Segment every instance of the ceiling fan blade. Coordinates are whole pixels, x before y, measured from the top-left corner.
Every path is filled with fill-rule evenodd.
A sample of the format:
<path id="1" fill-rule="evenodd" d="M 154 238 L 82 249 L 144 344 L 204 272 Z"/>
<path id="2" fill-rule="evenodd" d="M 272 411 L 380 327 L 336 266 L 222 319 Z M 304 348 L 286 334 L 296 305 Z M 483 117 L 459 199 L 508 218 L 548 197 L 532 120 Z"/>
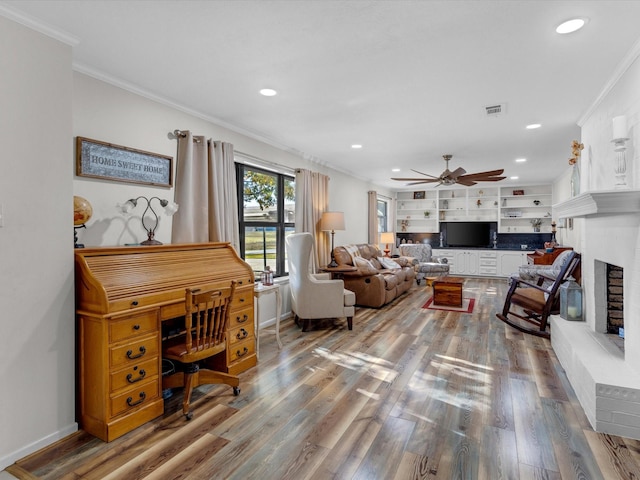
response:
<path id="1" fill-rule="evenodd" d="M 435 178 L 440 178 L 429 174 L 428 174 L 412 169 L 411 170 L 419 174 L 424 175 L 428 177 Z"/>
<path id="2" fill-rule="evenodd" d="M 416 182 L 412 184 L 426 183 L 430 183 L 440 181 L 442 181 L 438 178 L 427 178 L 423 179 L 417 178 L 392 178 L 392 180 L 401 181 L 414 182 Z"/>
<path id="3" fill-rule="evenodd" d="M 477 182 L 467 179 L 463 177 L 458 177 L 456 183 L 466 186 L 471 186 L 476 185 Z"/>
<path id="4" fill-rule="evenodd" d="M 461 167 L 458 167 L 457 169 L 452 172 L 448 173 L 451 178 L 457 178 L 465 174 L 466 172 L 466 170 Z"/>
<path id="5" fill-rule="evenodd" d="M 499 176 L 503 173 L 504 169 L 499 169 L 497 170 L 496 170 L 481 172 L 465 175 L 463 175 L 464 178 L 477 180 L 476 179 L 487 177 L 495 177 Z"/>
<path id="6" fill-rule="evenodd" d="M 420 184 L 429 183 L 439 182 L 441 180 L 439 179 L 436 178 L 432 179 L 424 179 L 420 180 L 416 179 L 411 179 L 415 181 L 412 182 L 407 184 L 408 185 L 416 185 Z"/>

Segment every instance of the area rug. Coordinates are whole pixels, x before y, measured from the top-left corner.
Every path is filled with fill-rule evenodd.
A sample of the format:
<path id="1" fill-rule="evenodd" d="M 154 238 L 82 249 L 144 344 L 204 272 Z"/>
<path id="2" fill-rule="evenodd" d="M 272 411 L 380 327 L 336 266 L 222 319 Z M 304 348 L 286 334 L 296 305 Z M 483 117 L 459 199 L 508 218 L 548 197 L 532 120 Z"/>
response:
<path id="1" fill-rule="evenodd" d="M 475 299 L 471 297 L 467 298 L 463 298 L 462 307 L 453 307 L 437 305 L 432 305 L 433 297 L 430 297 L 428 301 L 424 304 L 422 308 L 433 310 L 439 310 L 456 312 L 465 313 L 472 313 L 474 307 Z"/>

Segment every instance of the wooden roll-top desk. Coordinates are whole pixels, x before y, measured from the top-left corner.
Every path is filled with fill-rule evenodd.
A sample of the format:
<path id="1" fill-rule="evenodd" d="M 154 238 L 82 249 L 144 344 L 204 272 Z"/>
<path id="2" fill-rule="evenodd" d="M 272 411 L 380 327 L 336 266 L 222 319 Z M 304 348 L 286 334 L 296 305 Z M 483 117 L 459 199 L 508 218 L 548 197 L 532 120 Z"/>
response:
<path id="1" fill-rule="evenodd" d="M 78 322 L 79 409 L 81 428 L 104 441 L 110 441 L 163 414 L 162 379 L 162 322 L 184 316 L 185 288 L 197 286 L 228 286 L 233 279 L 237 282 L 227 334 L 227 350 L 213 358 L 214 368 L 237 375 L 256 364 L 253 297 L 254 277 L 251 267 L 241 259 L 228 243 L 194 244 L 76 249 L 75 254 L 76 311 Z"/>

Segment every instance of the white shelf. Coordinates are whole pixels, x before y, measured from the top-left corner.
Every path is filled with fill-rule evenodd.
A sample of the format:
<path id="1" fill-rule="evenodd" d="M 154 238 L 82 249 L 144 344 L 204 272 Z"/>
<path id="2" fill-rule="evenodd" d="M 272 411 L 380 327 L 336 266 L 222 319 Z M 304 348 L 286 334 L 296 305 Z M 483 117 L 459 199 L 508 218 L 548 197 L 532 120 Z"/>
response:
<path id="1" fill-rule="evenodd" d="M 536 218 L 542 218 L 541 232 L 550 232 L 551 217 L 552 209 L 552 185 L 539 185 L 522 187 L 480 187 L 453 189 L 424 190 L 424 198 L 414 199 L 414 191 L 397 192 L 396 229 L 397 233 L 437 233 L 440 229 L 440 222 L 471 221 L 494 221 L 498 223 L 498 233 L 534 233 L 529 220 Z M 510 217 L 503 214 L 510 210 L 519 211 L 519 216 Z M 403 232 L 402 228 L 402 220 L 408 220 L 409 224 Z M 524 195 L 513 195 L 513 190 L 522 190 Z M 424 218 L 424 211 L 429 211 L 431 216 Z M 539 205 L 534 204 L 534 200 L 539 200 Z M 481 206 L 476 204 L 481 200 Z"/>

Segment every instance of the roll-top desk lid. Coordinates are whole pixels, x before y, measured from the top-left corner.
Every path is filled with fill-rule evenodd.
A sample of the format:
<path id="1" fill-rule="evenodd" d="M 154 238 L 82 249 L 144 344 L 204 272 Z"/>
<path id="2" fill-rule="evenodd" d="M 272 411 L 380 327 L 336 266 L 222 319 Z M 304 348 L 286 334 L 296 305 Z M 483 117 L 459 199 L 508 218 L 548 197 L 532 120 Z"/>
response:
<path id="1" fill-rule="evenodd" d="M 239 288 L 243 285 L 253 285 L 254 277 L 251 267 L 241 259 L 233 247 L 228 243 L 200 243 L 198 244 L 176 244 L 151 246 L 101 247 L 75 250 L 76 288 L 76 308 L 81 311 L 104 314 L 121 312 L 136 308 L 170 303 L 184 300 L 185 288 L 210 284 L 224 284 L 236 279 Z"/>

